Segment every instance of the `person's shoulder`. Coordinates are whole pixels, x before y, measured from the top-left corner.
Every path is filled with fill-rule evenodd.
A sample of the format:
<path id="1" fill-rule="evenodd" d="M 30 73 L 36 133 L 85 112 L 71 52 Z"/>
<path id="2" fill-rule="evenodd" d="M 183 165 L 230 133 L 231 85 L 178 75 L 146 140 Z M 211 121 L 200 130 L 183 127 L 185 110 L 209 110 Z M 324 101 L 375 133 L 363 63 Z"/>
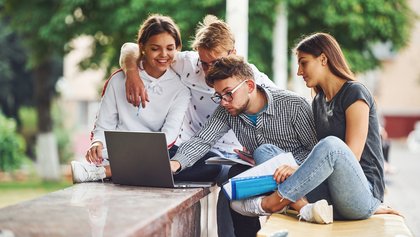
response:
<path id="1" fill-rule="evenodd" d="M 171 68 L 167 68 L 169 69 L 165 72 L 165 76 L 164 80 L 167 81 L 174 90 L 181 90 L 188 91 L 189 94 L 189 90 L 187 87 L 181 80 L 181 76 L 175 71 Z"/>
<path id="2" fill-rule="evenodd" d="M 175 60 L 177 60 L 177 64 L 179 62 L 194 62 L 196 63 L 199 57 L 197 52 L 193 51 L 181 51 L 176 53 Z"/>
<path id="3" fill-rule="evenodd" d="M 123 70 L 121 69 L 119 69 L 115 71 L 109 76 L 108 80 L 108 84 L 112 84 L 117 83 L 120 81 L 125 79 L 125 74 Z"/>
<path id="4" fill-rule="evenodd" d="M 298 103 L 307 102 L 307 99 L 304 97 L 300 95 L 295 92 L 288 90 L 282 89 L 278 89 L 268 88 L 268 89 L 272 94 L 274 99 L 277 100 L 284 102 L 296 102 Z"/>
<path id="5" fill-rule="evenodd" d="M 368 88 L 362 83 L 358 81 L 348 81 L 346 84 L 346 88 L 344 89 L 348 92 L 346 93 L 357 94 L 355 95 L 359 94 L 362 95 L 366 97 L 372 97 L 372 95 Z"/>
<path id="6" fill-rule="evenodd" d="M 310 104 L 308 100 L 304 97 L 294 92 L 288 90 L 282 89 L 275 89 L 269 88 L 268 90 L 272 95 L 272 104 L 280 108 L 309 108 Z"/>
<path id="7" fill-rule="evenodd" d="M 347 88 L 352 89 L 364 89 L 366 88 L 365 85 L 358 81 L 348 81 L 346 82 Z"/>

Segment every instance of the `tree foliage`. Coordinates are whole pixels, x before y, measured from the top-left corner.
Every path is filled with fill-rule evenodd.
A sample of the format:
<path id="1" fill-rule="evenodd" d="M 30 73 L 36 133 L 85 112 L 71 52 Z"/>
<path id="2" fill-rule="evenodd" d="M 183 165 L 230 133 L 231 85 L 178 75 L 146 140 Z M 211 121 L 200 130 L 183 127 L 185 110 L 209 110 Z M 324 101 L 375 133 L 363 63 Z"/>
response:
<path id="1" fill-rule="evenodd" d="M 396 0 L 392 1 L 382 0 L 324 0 L 320 1 L 302 0 L 286 0 L 288 10 L 289 18 L 288 33 L 289 44 L 292 48 L 294 43 L 304 34 L 308 34 L 319 31 L 327 32 L 333 35 L 341 45 L 346 56 L 353 70 L 359 72 L 375 68 L 378 64 L 378 58 L 373 53 L 372 46 L 378 43 L 391 43 L 391 51 L 395 52 L 407 44 L 409 37 L 414 16 L 413 11 L 409 8 L 407 0 Z"/>
<path id="2" fill-rule="evenodd" d="M 20 168 L 23 162 L 26 158 L 25 153 L 25 142 L 23 138 L 17 133 L 15 120 L 6 118 L 0 111 L 0 171 L 12 171 L 16 169 Z"/>
<path id="3" fill-rule="evenodd" d="M 85 67 L 97 67 L 104 64 L 111 68 L 118 65 L 118 59 L 119 49 L 124 42 L 135 40 L 138 28 L 142 21 L 151 13 L 158 13 L 171 16 L 178 24 L 183 35 L 184 49 L 189 49 L 189 42 L 193 37 L 196 24 L 207 14 L 212 14 L 225 19 L 226 0 L 195 0 L 191 1 L 173 0 L 110 0 L 106 1 L 96 0 L 64 0 L 60 1 L 46 0 L 29 1 L 23 3 L 19 1 L 4 0 L 5 9 L 12 18 L 13 25 L 24 38 L 25 44 L 31 51 L 29 63 L 34 66 L 50 55 L 56 53 L 63 55 L 66 51 L 71 49 L 70 40 L 79 35 L 91 35 L 94 39 L 94 53 L 81 64 Z M 408 40 L 413 13 L 408 9 L 407 0 L 388 1 L 384 0 L 324 0 L 320 1 L 302 0 L 250 0 L 249 5 L 249 57 L 251 62 L 256 64 L 262 70 L 271 76 L 272 48 L 272 32 L 274 24 L 277 4 L 281 1 L 286 1 L 288 16 L 288 29 L 289 49 L 293 47 L 295 42 L 303 35 L 318 31 L 328 32 L 334 35 L 341 44 L 352 67 L 356 71 L 364 71 L 377 66 L 377 60 L 372 52 L 372 45 L 379 42 L 390 42 L 393 50 L 397 50 L 406 44 Z"/>
<path id="4" fill-rule="evenodd" d="M 22 48 L 20 40 L 17 34 L 12 31 L 10 27 L 8 27 L 8 22 L 0 20 L 0 73 L 0 110 L 5 116 L 14 118 L 18 123 L 18 128 L 20 125 L 20 121 L 18 117 L 18 108 L 24 105 L 33 105 L 32 80 L 31 74 L 25 67 L 27 56 Z"/>

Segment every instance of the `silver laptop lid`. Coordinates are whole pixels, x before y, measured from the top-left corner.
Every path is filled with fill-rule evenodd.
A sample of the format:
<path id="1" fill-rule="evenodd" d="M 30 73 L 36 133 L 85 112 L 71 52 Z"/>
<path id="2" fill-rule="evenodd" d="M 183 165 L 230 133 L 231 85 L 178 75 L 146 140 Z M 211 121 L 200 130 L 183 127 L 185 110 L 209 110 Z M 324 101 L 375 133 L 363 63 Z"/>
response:
<path id="1" fill-rule="evenodd" d="M 169 157 L 165 134 L 161 132 L 135 132 L 113 131 L 105 131 L 105 136 L 112 175 L 112 181 L 117 184 L 141 186 L 160 187 L 174 187 L 173 176 L 170 167 Z"/>

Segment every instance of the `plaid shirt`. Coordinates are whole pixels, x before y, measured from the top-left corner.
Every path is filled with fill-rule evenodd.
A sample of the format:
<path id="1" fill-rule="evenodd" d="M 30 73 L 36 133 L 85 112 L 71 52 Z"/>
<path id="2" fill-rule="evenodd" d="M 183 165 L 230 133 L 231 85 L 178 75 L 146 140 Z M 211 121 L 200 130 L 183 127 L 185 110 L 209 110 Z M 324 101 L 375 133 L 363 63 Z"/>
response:
<path id="1" fill-rule="evenodd" d="M 257 87 L 265 92 L 268 101 L 267 108 L 258 115 L 256 127 L 246 115 L 242 113 L 237 116 L 232 116 L 220 105 L 202 129 L 195 134 L 191 139 L 183 143 L 179 148 L 177 153 L 172 160 L 177 160 L 181 165 L 181 170 L 191 166 L 208 152 L 218 139 L 224 135 L 229 129 L 233 130 L 241 144 L 253 153 L 257 147 L 263 144 L 272 144 L 277 146 L 287 152 L 291 152 L 299 165 L 305 160 L 317 141 L 311 107 L 306 99 L 292 92 L 285 90 L 275 90 L 259 87 Z"/>

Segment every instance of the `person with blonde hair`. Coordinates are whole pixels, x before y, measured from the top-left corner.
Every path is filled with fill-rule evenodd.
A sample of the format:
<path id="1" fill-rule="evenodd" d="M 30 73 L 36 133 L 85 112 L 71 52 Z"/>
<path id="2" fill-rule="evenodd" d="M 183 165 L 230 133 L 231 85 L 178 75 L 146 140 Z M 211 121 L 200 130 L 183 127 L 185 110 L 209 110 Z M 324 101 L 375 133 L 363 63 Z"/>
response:
<path id="1" fill-rule="evenodd" d="M 235 45 L 235 38 L 228 24 L 215 16 L 211 15 L 207 15 L 197 26 L 195 37 L 192 43 L 192 47 L 195 51 L 186 51 L 177 53 L 174 61 L 171 66 L 180 76 L 182 81 L 191 91 L 192 96 L 191 101 L 186 113 L 181 131 L 176 143 L 177 146 L 188 140 L 197 132 L 202 128 L 218 106 L 211 99 L 214 93 L 214 89 L 206 83 L 205 78 L 209 68 L 217 59 L 230 55 L 236 54 Z M 121 67 L 127 72 L 126 89 L 126 95 L 129 102 L 136 106 L 147 107 L 148 101 L 152 102 L 148 95 L 150 92 L 143 84 L 136 71 L 136 67 L 135 60 L 139 52 L 137 45 L 132 43 L 126 43 L 122 46 L 120 61 Z M 244 149 L 234 134 L 231 130 L 213 144 L 209 152 L 198 160 L 187 164 L 183 164 L 183 168 L 197 166 L 204 163 L 206 159 L 214 156 L 233 157 L 238 157 L 235 151 Z M 219 196 L 217 218 L 218 216 L 218 228 L 220 236 L 233 236 L 232 224 L 229 212 L 225 213 L 229 204 L 222 192 Z M 255 76 L 255 80 L 257 84 L 268 87 L 275 88 L 274 83 L 264 74 L 260 72 L 254 65 L 250 65 Z M 219 184 L 223 183 L 227 178 L 227 172 L 229 167 L 224 166 L 218 177 L 213 177 Z M 180 163 L 175 161 L 171 164 L 179 168 Z M 203 176 L 203 174 L 197 173 L 197 176 Z M 185 177 L 193 180 L 195 177 Z M 193 153 L 198 154 L 198 150 Z"/>

